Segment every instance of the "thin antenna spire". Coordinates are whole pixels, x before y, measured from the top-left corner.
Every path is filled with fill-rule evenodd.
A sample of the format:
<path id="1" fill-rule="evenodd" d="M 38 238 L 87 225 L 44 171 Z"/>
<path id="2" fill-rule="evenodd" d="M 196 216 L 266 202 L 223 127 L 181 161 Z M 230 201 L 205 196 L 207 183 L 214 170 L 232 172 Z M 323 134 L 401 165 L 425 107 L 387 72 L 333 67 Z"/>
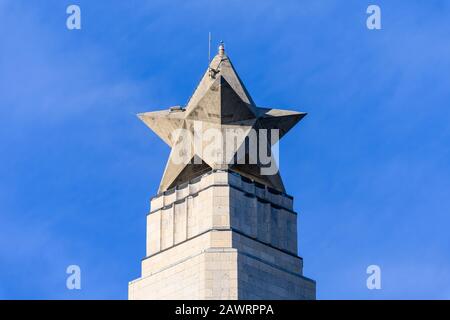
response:
<path id="1" fill-rule="evenodd" d="M 208 43 L 208 65 L 210 64 L 211 60 L 211 39 L 212 41 L 211 36 L 211 32 L 209 32 Z"/>

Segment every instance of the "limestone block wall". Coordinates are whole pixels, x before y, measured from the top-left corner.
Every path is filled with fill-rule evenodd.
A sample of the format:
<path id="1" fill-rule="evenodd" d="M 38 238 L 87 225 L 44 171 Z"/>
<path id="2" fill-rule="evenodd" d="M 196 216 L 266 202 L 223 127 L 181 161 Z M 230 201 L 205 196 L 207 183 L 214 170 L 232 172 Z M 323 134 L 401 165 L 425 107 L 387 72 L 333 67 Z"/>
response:
<path id="1" fill-rule="evenodd" d="M 169 300 L 190 299 L 198 299 L 202 300 L 209 299 L 233 300 L 238 299 L 238 281 L 237 250 L 220 248 L 216 249 L 210 248 L 193 255 L 186 259 L 181 259 L 177 263 L 165 267 L 153 273 L 131 282 L 129 286 L 129 299 L 134 300 L 144 299 L 148 300 L 171 299 Z"/>
<path id="2" fill-rule="evenodd" d="M 274 263 L 268 263 L 253 256 L 239 252 L 238 257 L 238 295 L 239 299 L 246 300 L 248 299 L 253 300 L 277 299 L 286 300 L 314 300 L 316 297 L 316 285 L 314 281 L 302 276 L 298 273 L 290 272 L 278 264 Z"/>
<path id="3" fill-rule="evenodd" d="M 211 229 L 231 229 L 245 234 L 260 241 L 295 254 L 297 253 L 297 215 L 293 210 L 293 200 L 290 196 L 280 193 L 248 180 L 238 175 L 225 171 L 216 171 L 205 175 L 198 179 L 182 186 L 165 192 L 152 199 L 151 204 L 151 210 L 147 217 L 147 257 Z"/>
<path id="4" fill-rule="evenodd" d="M 303 276 L 303 259 L 297 255 L 297 216 L 293 209 L 293 201 L 291 197 L 269 189 L 233 173 L 225 171 L 213 171 L 183 185 L 152 198 L 150 212 L 147 216 L 147 255 L 142 261 L 142 273 L 140 278 L 129 283 L 129 299 L 315 299 L 315 282 Z"/>

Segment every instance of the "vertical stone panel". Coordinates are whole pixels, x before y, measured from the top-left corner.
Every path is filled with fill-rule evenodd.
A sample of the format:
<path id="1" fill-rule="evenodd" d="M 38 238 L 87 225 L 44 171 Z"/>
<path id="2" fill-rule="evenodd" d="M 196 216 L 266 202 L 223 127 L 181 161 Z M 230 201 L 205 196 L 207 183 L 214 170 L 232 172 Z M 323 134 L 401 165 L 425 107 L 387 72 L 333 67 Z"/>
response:
<path id="1" fill-rule="evenodd" d="M 199 207 L 199 197 L 197 194 L 196 196 L 188 197 L 188 201 L 187 226 L 187 237 L 188 239 L 194 236 L 199 233 L 199 227 L 197 222 L 199 214 L 198 215 Z"/>
<path id="2" fill-rule="evenodd" d="M 183 241 L 187 239 L 187 224 L 186 216 L 187 208 L 187 200 L 186 200 L 181 203 L 176 205 L 175 207 L 174 214 L 175 215 L 174 222 L 174 244 L 176 244 Z"/>
<path id="3" fill-rule="evenodd" d="M 155 253 L 161 250 L 161 245 L 160 241 L 161 237 L 161 211 L 157 211 L 147 216 L 147 246 L 146 244 L 147 252 L 147 256 Z"/>
<path id="4" fill-rule="evenodd" d="M 303 261 L 297 254 L 297 215 L 282 206 L 293 202 L 286 195 L 269 192 L 265 188 L 257 187 L 250 181 L 244 181 L 234 174 L 219 172 L 206 175 L 194 182 L 195 188 L 190 184 L 185 187 L 186 193 L 174 192 L 154 198 L 151 206 L 157 210 L 147 216 L 147 258 L 142 261 L 142 277 L 130 283 L 129 290 L 129 299 L 315 299 L 315 282 L 302 275 Z M 222 185 L 227 181 L 232 184 Z"/>
<path id="5" fill-rule="evenodd" d="M 161 250 L 163 250 L 172 246 L 173 245 L 174 229 L 173 221 L 174 215 L 174 207 L 172 207 L 167 209 L 161 210 Z"/>

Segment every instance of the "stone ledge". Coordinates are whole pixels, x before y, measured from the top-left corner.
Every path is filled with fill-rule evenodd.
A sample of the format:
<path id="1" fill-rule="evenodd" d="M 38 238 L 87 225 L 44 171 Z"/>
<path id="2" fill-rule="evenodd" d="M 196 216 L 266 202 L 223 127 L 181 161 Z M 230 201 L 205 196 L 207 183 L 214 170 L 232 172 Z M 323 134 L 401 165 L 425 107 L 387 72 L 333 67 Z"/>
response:
<path id="1" fill-rule="evenodd" d="M 213 228 L 204 231 L 194 236 L 176 244 L 159 251 L 155 253 L 142 258 L 142 261 L 150 258 L 165 252 L 185 243 L 189 241 L 211 232 L 230 231 L 252 240 L 276 250 L 295 258 L 302 260 L 304 259 L 295 253 L 273 246 L 269 243 L 264 242 L 256 238 L 250 236 L 234 228 Z"/>
<path id="2" fill-rule="evenodd" d="M 181 185 L 159 194 L 152 198 L 152 206 L 159 198 L 163 197 L 158 206 L 150 211 L 147 215 L 149 215 L 160 210 L 164 210 L 172 208 L 176 204 L 184 203 L 188 197 L 196 197 L 202 192 L 214 187 L 229 187 L 241 192 L 248 197 L 254 197 L 259 201 L 263 203 L 270 203 L 270 205 L 276 209 L 282 209 L 295 215 L 297 214 L 292 208 L 293 197 L 253 181 L 234 172 L 226 170 L 211 170 L 211 171 L 192 180 L 188 183 Z M 223 173 L 228 173 L 229 176 L 226 182 L 220 182 L 212 181 L 202 188 L 197 184 L 209 176 L 218 172 Z M 229 177 L 239 178 L 241 185 L 237 185 L 233 178 Z M 178 191 L 184 191 L 180 198 L 178 192 Z M 164 202 L 168 199 L 168 203 Z M 290 205 L 286 206 L 286 202 Z M 285 197 L 287 201 L 283 200 Z"/>
<path id="3" fill-rule="evenodd" d="M 213 173 L 220 172 L 228 172 L 228 173 L 238 177 L 243 181 L 247 183 L 255 185 L 255 187 L 266 190 L 271 193 L 278 195 L 282 195 L 291 199 L 293 199 L 292 196 L 285 193 L 272 188 L 248 178 L 241 175 L 233 171 L 229 170 L 222 170 L 214 169 L 202 175 L 192 179 L 189 181 L 167 190 L 159 193 L 150 199 L 152 200 L 161 196 L 165 195 L 169 195 L 173 194 L 176 190 L 182 190 L 191 185 L 195 184 L 199 182 L 205 177 Z"/>

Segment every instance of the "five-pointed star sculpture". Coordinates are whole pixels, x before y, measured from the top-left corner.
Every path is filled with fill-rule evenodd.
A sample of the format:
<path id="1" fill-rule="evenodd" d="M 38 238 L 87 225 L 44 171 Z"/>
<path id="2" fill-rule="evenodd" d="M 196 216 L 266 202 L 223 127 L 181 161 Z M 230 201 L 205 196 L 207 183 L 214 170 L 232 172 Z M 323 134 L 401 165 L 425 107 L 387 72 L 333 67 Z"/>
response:
<path id="1" fill-rule="evenodd" d="M 213 59 L 191 98 L 185 108 L 178 106 L 163 111 L 149 112 L 138 114 L 139 118 L 165 142 L 172 148 L 159 188 L 159 192 L 165 191 L 196 177 L 213 169 L 227 169 L 238 173 L 248 178 L 283 192 L 285 191 L 281 177 L 277 169 L 275 174 L 269 175 L 261 174 L 261 168 L 268 165 L 261 162 L 258 156 L 256 163 L 249 160 L 249 151 L 245 151 L 245 160 L 241 155 L 238 162 L 237 156 L 239 148 L 248 144 L 248 137 L 252 129 L 256 131 L 263 129 L 279 129 L 279 139 L 285 134 L 299 121 L 307 114 L 305 113 L 285 110 L 257 107 L 242 83 L 224 50 L 224 44 L 220 44 L 218 53 Z M 180 153 L 177 143 L 180 139 L 180 129 L 186 129 L 194 135 L 201 135 L 209 129 L 219 130 L 225 134 L 225 130 L 235 133 L 231 153 L 223 152 L 225 154 L 220 161 L 212 155 L 204 154 L 196 154 L 196 149 L 191 148 L 192 159 L 190 163 L 173 161 L 174 157 Z M 270 153 L 271 145 L 276 142 L 265 141 L 268 149 L 266 152 L 275 164 L 275 160 Z M 201 123 L 201 131 L 194 128 L 196 121 Z M 209 142 L 201 139 L 202 147 L 206 147 Z M 222 149 L 229 147 L 223 144 Z M 270 132 L 267 139 L 270 140 Z"/>

